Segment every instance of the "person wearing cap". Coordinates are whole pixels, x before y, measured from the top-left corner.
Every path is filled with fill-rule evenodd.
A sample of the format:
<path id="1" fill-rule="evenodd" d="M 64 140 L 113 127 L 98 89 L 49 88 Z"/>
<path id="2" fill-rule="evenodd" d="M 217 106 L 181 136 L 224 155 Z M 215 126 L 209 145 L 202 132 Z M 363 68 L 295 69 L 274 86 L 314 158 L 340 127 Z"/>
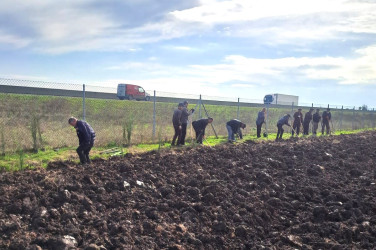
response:
<path id="1" fill-rule="evenodd" d="M 309 112 L 306 113 L 304 117 L 303 126 L 303 135 L 308 135 L 309 133 L 309 125 L 312 120 L 312 113 L 314 109 L 312 108 L 310 108 Z"/>
<path id="2" fill-rule="evenodd" d="M 321 116 L 319 112 L 321 110 L 317 109 L 316 108 L 316 112 L 317 113 L 313 114 L 313 124 L 312 131 L 313 135 L 317 136 L 315 135 L 317 135 L 317 131 L 319 123 L 321 119 Z"/>
<path id="3" fill-rule="evenodd" d="M 276 140 L 281 140 L 283 135 L 284 129 L 283 130 L 283 125 L 286 125 L 290 127 L 292 126 L 288 123 L 289 119 L 292 116 L 289 114 L 287 114 L 285 115 L 277 122 L 277 126 L 278 130 Z"/>
<path id="4" fill-rule="evenodd" d="M 235 134 L 238 134 L 240 139 L 243 139 L 243 137 L 241 129 L 242 129 L 246 128 L 246 124 L 242 123 L 240 120 L 234 119 L 232 120 L 231 120 L 226 123 L 226 127 L 228 131 L 228 142 L 230 142 L 231 143 L 236 141 L 235 138 Z"/>
<path id="5" fill-rule="evenodd" d="M 262 110 L 258 112 L 258 116 L 256 121 L 257 131 L 257 138 L 260 138 L 261 136 L 261 132 L 262 124 L 266 122 L 265 121 L 266 108 L 263 108 Z"/>
<path id="6" fill-rule="evenodd" d="M 203 118 L 192 122 L 192 125 L 195 131 L 196 135 L 196 142 L 200 144 L 202 144 L 203 138 L 205 138 L 205 130 L 208 124 L 209 124 L 213 122 L 213 118 L 209 117 L 207 119 Z"/>
<path id="7" fill-rule="evenodd" d="M 322 117 L 322 136 L 324 133 L 326 127 L 326 134 L 328 135 L 330 130 L 330 126 L 331 116 L 330 108 L 327 108 L 327 110 L 323 112 Z"/>
<path id="8" fill-rule="evenodd" d="M 299 107 L 298 111 L 295 112 L 293 116 L 294 118 L 292 134 L 292 136 L 294 136 L 294 132 L 296 132 L 297 136 L 299 136 L 301 124 L 303 123 L 303 115 L 301 111 L 303 110 L 300 108 Z"/>
<path id="9" fill-rule="evenodd" d="M 87 122 L 79 120 L 75 117 L 71 117 L 70 119 L 69 117 L 68 123 L 76 129 L 76 131 L 79 141 L 79 146 L 76 150 L 76 151 L 79 156 L 81 165 L 82 164 L 87 164 L 91 163 L 91 161 L 89 157 L 89 154 L 94 144 L 95 138 L 95 132 L 93 129 Z"/>
<path id="10" fill-rule="evenodd" d="M 188 123 L 188 119 L 191 114 L 193 114 L 194 110 L 195 109 L 190 109 L 192 110 L 188 111 L 188 101 L 184 101 L 183 104 L 184 106 L 181 111 L 182 111 L 181 118 L 181 133 L 180 140 L 178 144 L 181 145 L 185 145 L 186 132 Z"/>
<path id="11" fill-rule="evenodd" d="M 178 143 L 180 142 L 182 123 L 181 118 L 182 114 L 182 110 L 184 106 L 183 103 L 179 103 L 177 108 L 175 109 L 173 114 L 172 121 L 175 133 L 172 140 L 171 146 L 175 146 L 175 142 L 177 138 L 177 145 L 181 145 Z"/>

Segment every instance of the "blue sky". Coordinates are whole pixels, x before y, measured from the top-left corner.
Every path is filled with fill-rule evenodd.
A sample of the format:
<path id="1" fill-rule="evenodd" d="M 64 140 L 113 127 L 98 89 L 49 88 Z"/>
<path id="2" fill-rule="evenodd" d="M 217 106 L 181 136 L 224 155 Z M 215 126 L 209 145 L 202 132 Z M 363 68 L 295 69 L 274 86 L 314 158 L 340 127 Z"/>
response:
<path id="1" fill-rule="evenodd" d="M 298 95 L 303 103 L 335 104 L 352 106 L 365 104 L 376 108 L 376 2 L 369 0 L 265 0 L 261 1 L 247 0 L 196 0 L 192 1 L 170 0 L 92 0 L 70 1 L 40 0 L 29 1 L 19 0 L 2 0 L 0 4 L 0 77 L 88 84 L 113 87 L 122 82 L 138 84 L 149 90 L 246 98 L 260 100 L 267 93 L 280 93 Z"/>

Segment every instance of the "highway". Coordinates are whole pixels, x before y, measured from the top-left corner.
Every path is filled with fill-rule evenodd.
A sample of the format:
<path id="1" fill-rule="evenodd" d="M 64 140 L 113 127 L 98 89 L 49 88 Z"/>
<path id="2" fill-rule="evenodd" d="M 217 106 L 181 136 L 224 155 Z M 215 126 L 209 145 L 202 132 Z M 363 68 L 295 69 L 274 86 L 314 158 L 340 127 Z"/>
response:
<path id="1" fill-rule="evenodd" d="M 0 85 L 0 93 L 24 94 L 31 95 L 45 95 L 52 96 L 75 97 L 83 97 L 83 91 L 70 90 L 58 89 L 46 88 L 26 87 L 22 86 Z M 109 99 L 113 99 L 118 100 L 116 93 L 105 93 L 99 92 L 85 91 L 85 97 L 88 98 Z M 156 96 L 156 102 L 178 103 L 186 100 L 190 103 L 193 104 L 198 102 L 198 98 L 196 99 L 188 98 L 164 97 L 160 97 Z M 238 106 L 238 103 L 236 102 L 224 101 L 206 100 L 201 101 L 205 104 L 210 105 Z M 239 106 L 245 107 L 260 107 L 265 106 L 262 104 L 252 103 L 248 103 L 240 102 Z M 151 101 L 153 101 L 153 97 L 151 95 Z M 281 105 L 272 105 L 275 107 Z"/>

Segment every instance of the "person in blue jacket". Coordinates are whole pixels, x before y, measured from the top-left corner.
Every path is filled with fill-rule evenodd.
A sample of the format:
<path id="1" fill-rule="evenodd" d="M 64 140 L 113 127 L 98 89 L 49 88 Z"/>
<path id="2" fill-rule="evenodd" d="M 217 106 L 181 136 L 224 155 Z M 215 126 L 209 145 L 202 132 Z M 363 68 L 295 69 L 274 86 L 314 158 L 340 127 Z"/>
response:
<path id="1" fill-rule="evenodd" d="M 278 140 L 282 139 L 283 133 L 284 132 L 283 125 L 286 125 L 291 127 L 292 126 L 288 123 L 289 119 L 292 116 L 289 114 L 284 115 L 278 122 L 277 125 L 278 130 L 276 140 Z"/>
<path id="2" fill-rule="evenodd" d="M 258 112 L 258 116 L 256 121 L 257 131 L 257 138 L 260 138 L 261 136 L 261 129 L 264 122 L 265 124 L 265 120 L 266 108 L 263 108 L 262 110 Z"/>
<path id="3" fill-rule="evenodd" d="M 87 122 L 79 120 L 75 117 L 71 117 L 70 119 L 69 117 L 68 123 L 76 129 L 77 134 L 79 141 L 79 146 L 76 151 L 79 156 L 81 164 L 91 163 L 91 161 L 89 157 L 90 150 L 91 150 L 94 144 L 95 138 L 95 132 L 93 129 Z"/>

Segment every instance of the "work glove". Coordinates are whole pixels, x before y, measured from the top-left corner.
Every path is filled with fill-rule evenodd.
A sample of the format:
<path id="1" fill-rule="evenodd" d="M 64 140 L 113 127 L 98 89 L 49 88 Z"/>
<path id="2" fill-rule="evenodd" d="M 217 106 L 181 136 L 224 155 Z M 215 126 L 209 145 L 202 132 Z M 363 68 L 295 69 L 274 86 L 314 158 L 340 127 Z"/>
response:
<path id="1" fill-rule="evenodd" d="M 194 110 L 192 107 L 191 112 L 194 113 L 195 109 Z"/>

